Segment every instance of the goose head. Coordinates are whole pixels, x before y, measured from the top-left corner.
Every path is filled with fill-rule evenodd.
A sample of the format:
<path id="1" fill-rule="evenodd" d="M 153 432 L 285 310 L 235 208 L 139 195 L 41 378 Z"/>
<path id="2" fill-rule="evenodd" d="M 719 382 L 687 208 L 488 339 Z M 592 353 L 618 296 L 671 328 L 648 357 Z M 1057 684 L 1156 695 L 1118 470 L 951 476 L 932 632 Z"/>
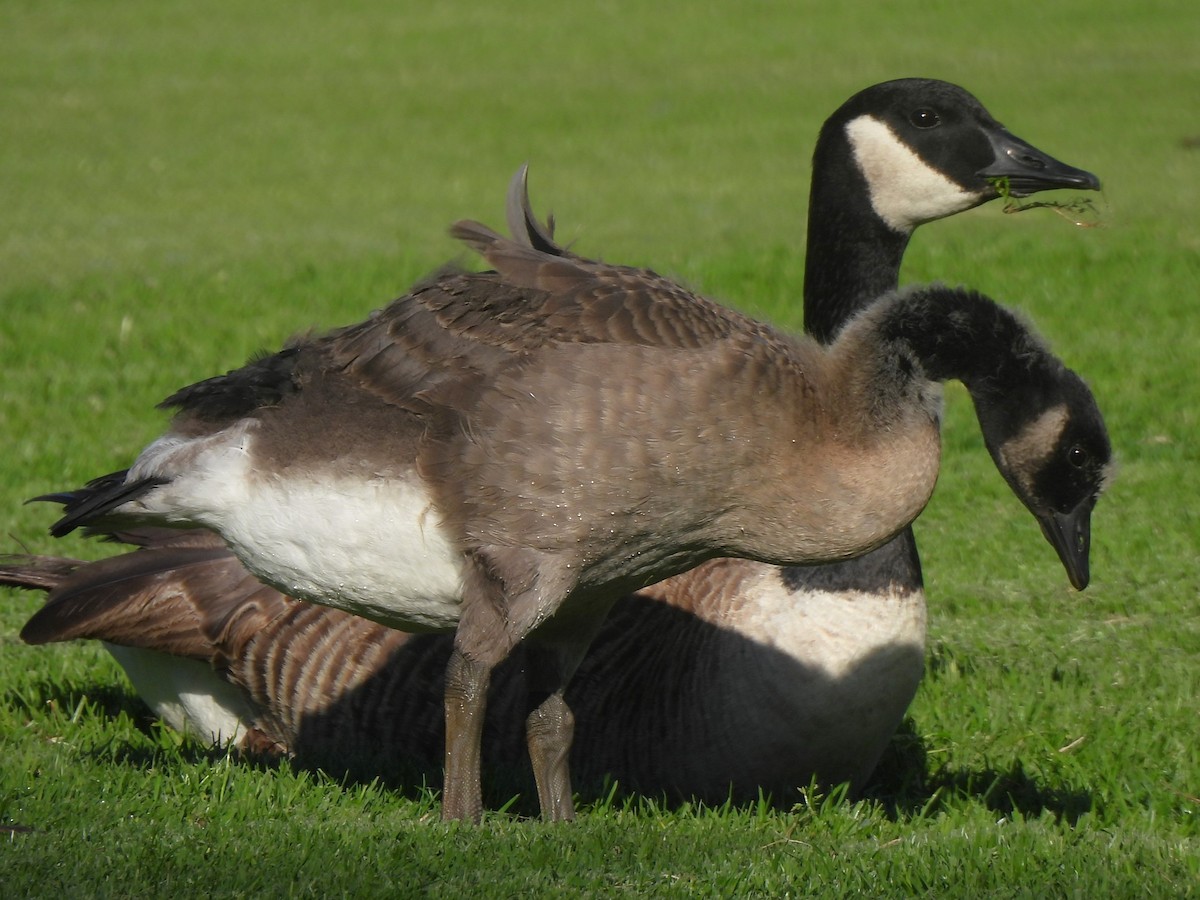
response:
<path id="1" fill-rule="evenodd" d="M 1017 404 L 993 392 L 988 399 L 975 397 L 975 405 L 988 450 L 1009 486 L 1037 520 L 1046 539 L 1054 547 L 1075 589 L 1083 590 L 1089 583 L 1090 523 L 1093 507 L 1111 479 L 1114 466 L 1110 441 L 1092 392 L 1077 374 L 1064 367 L 1046 379 L 1046 390 L 1036 404 Z"/>
<path id="2" fill-rule="evenodd" d="M 919 225 L 966 210 L 998 197 L 1001 182 L 1011 196 L 1059 188 L 1100 189 L 1095 175 L 1061 162 L 1008 132 L 971 94 L 959 86 L 936 80 L 909 78 L 881 83 L 858 92 L 824 122 L 815 148 L 809 210 L 804 295 L 804 329 L 820 341 L 829 343 L 850 318 L 883 294 L 896 288 L 904 251 L 913 232 Z"/>
<path id="3" fill-rule="evenodd" d="M 963 211 L 999 196 L 1002 182 L 1010 195 L 1020 196 L 1051 189 L 1099 190 L 1100 180 L 1091 173 L 1063 163 L 1006 130 L 973 95 L 957 85 L 930 79 L 907 78 L 874 85 L 853 96 L 825 122 L 814 157 L 814 175 L 820 175 L 829 156 L 849 156 L 874 214 L 894 232 L 908 233 L 922 224 Z"/>
<path id="4" fill-rule="evenodd" d="M 1089 582 L 1090 522 L 1092 510 L 1112 475 L 1112 449 L 1105 423 L 1094 396 L 1084 380 L 1061 361 L 1019 314 L 971 291 L 936 285 L 903 290 L 884 298 L 851 322 L 835 346 L 873 328 L 888 353 L 876 353 L 879 361 L 908 363 L 890 371 L 918 372 L 938 382 L 953 378 L 962 381 L 971 396 L 986 447 L 1010 488 L 1037 519 L 1044 534 L 1058 554 L 1073 586 L 1081 591 Z"/>

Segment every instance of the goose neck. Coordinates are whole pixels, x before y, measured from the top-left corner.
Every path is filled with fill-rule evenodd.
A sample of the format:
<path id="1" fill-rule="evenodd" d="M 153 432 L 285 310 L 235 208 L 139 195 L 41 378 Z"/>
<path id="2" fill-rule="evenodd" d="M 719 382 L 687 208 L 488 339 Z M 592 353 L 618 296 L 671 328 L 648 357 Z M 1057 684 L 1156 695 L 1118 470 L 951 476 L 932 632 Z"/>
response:
<path id="1" fill-rule="evenodd" d="M 869 208 L 869 203 L 849 203 L 829 187 L 814 181 L 808 227 L 804 290 L 804 330 L 822 343 L 830 343 L 846 322 L 881 296 L 897 289 L 903 256 L 912 233 L 892 230 Z"/>
<path id="2" fill-rule="evenodd" d="M 1048 355 L 1039 339 L 1009 310 L 975 292 L 934 285 L 900 293 L 883 303 L 877 332 L 883 344 L 896 346 L 899 356 L 909 356 L 927 379 L 934 381 L 960 380 L 974 398 L 1003 396 L 1038 376 Z"/>

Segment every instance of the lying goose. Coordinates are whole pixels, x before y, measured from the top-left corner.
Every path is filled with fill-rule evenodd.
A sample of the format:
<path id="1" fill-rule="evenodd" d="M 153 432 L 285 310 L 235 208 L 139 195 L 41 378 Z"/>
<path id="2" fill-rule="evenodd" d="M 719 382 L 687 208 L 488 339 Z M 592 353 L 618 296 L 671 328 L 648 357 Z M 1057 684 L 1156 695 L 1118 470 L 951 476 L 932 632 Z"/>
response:
<path id="1" fill-rule="evenodd" d="M 937 286 L 888 296 L 849 323 L 829 348 L 781 333 L 648 272 L 545 252 L 504 238 L 475 222 L 459 222 L 451 232 L 480 253 L 496 271 L 445 276 L 419 288 L 365 320 L 181 390 L 163 402 L 179 410 L 168 432 L 145 449 L 129 470 L 98 478 L 79 491 L 46 497 L 67 507 L 51 533 L 61 536 L 82 525 L 166 524 L 217 530 L 251 572 L 281 590 L 407 630 L 454 630 L 455 640 L 446 672 L 444 818 L 479 820 L 481 731 L 490 673 L 523 641 L 531 696 L 527 741 L 544 817 L 553 820 L 573 816 L 567 760 L 573 723 L 563 690 L 616 597 L 720 555 L 791 565 L 848 558 L 884 544 L 918 515 L 932 492 L 939 465 L 940 380 L 961 379 L 973 397 L 986 443 L 1011 486 L 1039 521 L 1077 583 L 1085 581 L 1090 514 L 1103 485 L 1111 449 L 1091 393 L 1007 311 L 980 295 Z"/>
<path id="2" fill-rule="evenodd" d="M 721 800 L 730 790 L 751 798 L 760 787 L 782 792 L 808 782 L 814 773 L 829 781 L 865 779 L 912 696 L 920 676 L 924 622 L 919 570 L 911 550 L 890 567 L 852 564 L 786 570 L 740 561 L 714 562 L 624 599 L 585 660 L 569 696 L 581 713 L 572 765 L 590 779 L 609 772 L 630 786 Z M 348 634 L 342 613 L 318 608 L 298 617 L 291 602 L 247 580 L 243 569 L 220 551 L 164 546 L 159 538 L 153 556 L 126 560 L 139 573 L 84 567 L 27 626 L 26 639 L 49 640 L 96 637 L 131 645 L 115 650 L 143 697 L 172 722 L 190 710 L 189 727 L 209 736 L 245 731 L 315 764 L 341 765 L 351 750 L 363 755 L 385 728 L 398 752 L 420 756 L 441 741 L 437 724 L 419 720 L 430 705 L 406 698 L 438 690 L 439 654 L 376 652 L 353 669 L 345 655 L 319 654 L 321 691 L 305 694 L 309 679 L 256 678 L 265 660 L 306 659 L 306 673 L 319 666 L 311 650 L 313 634 Z M 810 328 L 826 338 L 859 303 L 895 285 L 900 259 L 912 225 L 994 197 L 988 178 L 1008 177 L 1015 192 L 1063 186 L 1097 187 L 1094 177 L 1056 162 L 1005 133 L 969 93 L 940 82 L 910 79 L 871 87 L 850 100 L 825 124 L 815 156 L 805 314 Z M 244 604 L 237 621 L 257 623 L 241 632 L 208 627 L 193 646 L 201 685 L 171 691 L 187 667 L 160 661 L 149 678 L 139 676 L 156 654 L 131 648 L 185 653 L 177 641 L 168 645 L 154 621 L 223 623 L 236 602 Z M 354 620 L 355 644 L 375 649 L 386 631 L 370 623 Z M 7 573 L 16 582 L 46 587 L 44 568 L 27 563 Z M 635 633 L 642 621 L 671 652 L 647 656 Z M 210 658 L 237 689 L 224 708 L 212 702 L 230 687 L 206 665 Z M 910 185 L 907 211 L 887 185 Z M 863 167 L 862 159 L 889 160 L 892 167 Z M 612 664 L 640 653 L 637 667 Z M 900 225 L 887 228 L 875 206 Z M 62 560 L 57 578 L 75 566 Z M 935 159 L 944 174 L 930 177 Z M 347 700 L 326 706 L 330 694 Z M 357 697 L 365 689 L 376 705 Z"/>

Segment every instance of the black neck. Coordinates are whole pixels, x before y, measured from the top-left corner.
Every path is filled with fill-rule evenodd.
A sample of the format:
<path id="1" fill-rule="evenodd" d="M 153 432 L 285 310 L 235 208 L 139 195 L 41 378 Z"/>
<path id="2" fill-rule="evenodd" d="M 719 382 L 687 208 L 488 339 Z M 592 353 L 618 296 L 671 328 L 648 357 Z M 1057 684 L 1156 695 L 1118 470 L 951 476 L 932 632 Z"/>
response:
<path id="1" fill-rule="evenodd" d="M 910 234 L 891 231 L 872 209 L 866 180 L 852 159 L 842 120 L 829 120 L 823 128 L 814 153 L 812 186 L 810 191 L 804 289 L 804 330 L 822 344 L 829 344 L 847 321 L 877 298 L 897 288 L 902 259 Z M 791 590 L 884 590 L 920 591 L 923 586 L 920 563 L 912 533 L 908 528 L 892 542 L 862 557 L 822 566 L 784 569 L 784 579 Z"/>
<path id="2" fill-rule="evenodd" d="M 884 294 L 897 289 L 902 259 L 911 233 L 898 233 L 887 226 L 872 209 L 867 182 L 855 163 L 841 127 L 823 129 L 814 156 L 814 176 L 810 194 L 804 292 L 804 329 L 821 343 L 829 343 L 847 320 Z"/>
<path id="3" fill-rule="evenodd" d="M 984 397 L 998 404 L 1027 402 L 1030 388 L 1044 379 L 1059 365 L 1036 336 L 1009 310 L 976 292 L 935 285 L 906 292 L 888 304 L 878 325 L 879 334 L 884 344 L 892 344 L 901 355 L 909 355 L 929 379 L 937 381 L 958 380 L 964 383 L 977 403 Z"/>

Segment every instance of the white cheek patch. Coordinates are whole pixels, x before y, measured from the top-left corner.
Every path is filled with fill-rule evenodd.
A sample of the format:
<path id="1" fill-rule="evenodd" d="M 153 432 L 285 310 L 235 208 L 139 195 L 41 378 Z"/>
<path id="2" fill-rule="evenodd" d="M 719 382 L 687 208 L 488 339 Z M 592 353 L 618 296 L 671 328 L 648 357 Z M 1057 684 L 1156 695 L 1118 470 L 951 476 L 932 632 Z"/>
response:
<path id="1" fill-rule="evenodd" d="M 1117 461 L 1113 460 L 1103 467 L 1102 471 L 1100 493 L 1107 491 L 1117 476 L 1118 472 L 1118 465 Z"/>
<path id="2" fill-rule="evenodd" d="M 864 115 L 849 121 L 845 129 L 856 162 L 866 179 L 871 203 L 877 215 L 892 229 L 899 232 L 910 232 L 921 224 L 960 212 L 977 204 L 981 198 L 981 193 L 968 191 L 926 163 L 885 124 L 876 118 Z"/>

